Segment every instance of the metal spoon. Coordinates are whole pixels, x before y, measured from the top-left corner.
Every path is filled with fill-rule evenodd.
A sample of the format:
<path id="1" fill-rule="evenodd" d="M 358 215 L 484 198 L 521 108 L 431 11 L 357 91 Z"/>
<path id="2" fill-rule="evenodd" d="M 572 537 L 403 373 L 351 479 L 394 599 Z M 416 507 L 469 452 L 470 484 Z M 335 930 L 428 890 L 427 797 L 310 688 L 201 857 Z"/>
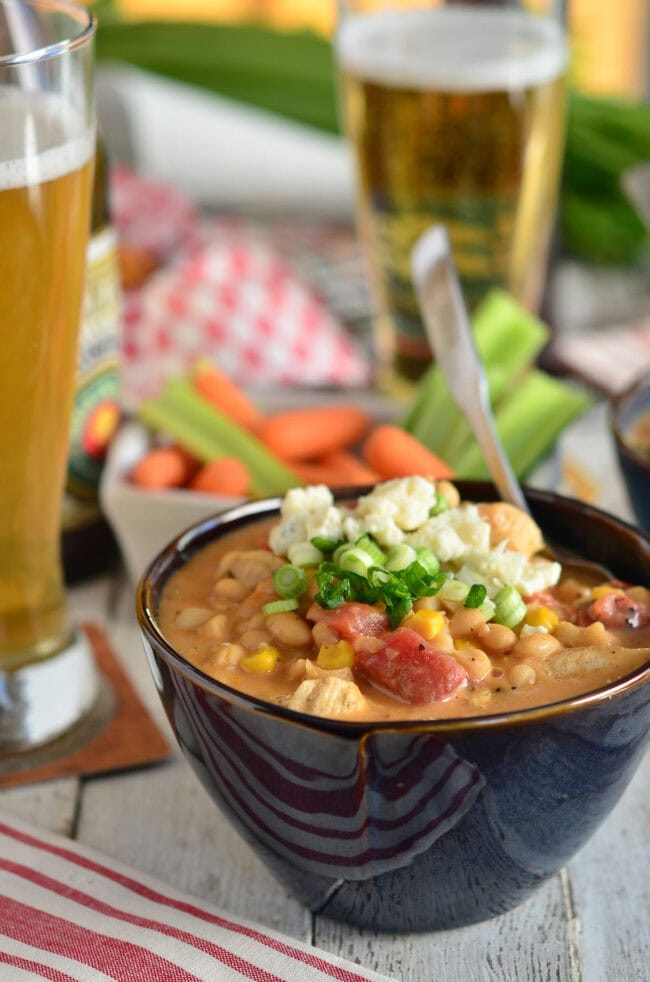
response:
<path id="1" fill-rule="evenodd" d="M 502 499 L 530 514 L 524 495 L 506 456 L 495 426 L 490 404 L 486 375 L 475 344 L 446 229 L 441 225 L 434 225 L 418 239 L 411 255 L 412 275 L 427 335 L 452 397 L 469 422 L 484 457 L 490 473 Z M 549 557 L 572 567 L 574 571 L 589 575 L 600 581 L 613 578 L 611 572 L 599 564 L 570 555 L 566 550 L 550 549 L 547 543 L 545 551 Z"/>
<path id="2" fill-rule="evenodd" d="M 486 376 L 475 345 L 468 315 L 463 298 L 445 227 L 436 224 L 419 238 L 412 253 L 412 272 L 421 311 L 431 345 L 453 398 L 470 423 L 495 484 L 502 498 L 528 513 L 529 509 L 520 486 L 512 470 L 497 433 L 490 405 Z"/>

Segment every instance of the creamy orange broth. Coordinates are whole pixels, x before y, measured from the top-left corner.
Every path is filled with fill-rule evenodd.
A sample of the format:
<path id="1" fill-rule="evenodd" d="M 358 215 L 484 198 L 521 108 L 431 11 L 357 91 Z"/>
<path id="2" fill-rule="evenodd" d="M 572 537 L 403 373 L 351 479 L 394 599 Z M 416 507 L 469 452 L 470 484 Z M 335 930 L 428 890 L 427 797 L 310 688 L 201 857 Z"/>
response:
<path id="1" fill-rule="evenodd" d="M 262 700 L 286 705 L 304 678 L 329 674 L 314 662 L 320 648 L 304 615 L 313 602 L 310 595 L 302 598 L 297 615 L 304 628 L 295 629 L 291 644 L 285 644 L 273 628 L 273 617 L 263 615 L 262 605 L 276 598 L 270 582 L 270 569 L 287 561 L 274 556 L 265 548 L 271 520 L 232 532 L 202 550 L 171 577 L 162 595 L 158 620 L 164 636 L 187 660 L 212 677 Z M 460 631 L 453 639 L 448 631 L 462 605 L 436 602 L 434 598 L 430 605 L 442 608 L 447 628 L 441 635 L 440 647 L 471 672 L 452 697 L 414 706 L 382 691 L 354 668 L 346 670 L 363 695 L 363 706 L 342 712 L 329 710 L 322 714 L 353 720 L 404 720 L 476 716 L 516 710 L 555 702 L 597 688 L 630 672 L 649 658 L 650 628 L 606 628 L 599 624 L 583 627 L 566 622 L 555 630 L 564 643 L 556 641 L 552 657 L 542 651 L 521 652 L 523 636 L 517 627 L 513 635 L 516 641 L 510 650 L 494 651 L 471 630 Z M 591 586 L 565 578 L 548 593 L 556 603 L 571 604 L 591 596 Z M 250 671 L 241 666 L 241 659 L 269 646 L 280 654 L 271 671 Z M 561 656 L 581 662 L 580 668 L 565 664 L 563 677 L 554 677 L 548 668 Z M 231 565 L 228 557 L 250 552 L 249 577 L 240 578 L 246 563 L 241 557 L 234 571 L 218 573 Z M 634 587 L 629 593 L 639 603 L 647 605 L 648 590 Z M 268 562 L 268 571 L 254 586 L 253 582 Z"/>

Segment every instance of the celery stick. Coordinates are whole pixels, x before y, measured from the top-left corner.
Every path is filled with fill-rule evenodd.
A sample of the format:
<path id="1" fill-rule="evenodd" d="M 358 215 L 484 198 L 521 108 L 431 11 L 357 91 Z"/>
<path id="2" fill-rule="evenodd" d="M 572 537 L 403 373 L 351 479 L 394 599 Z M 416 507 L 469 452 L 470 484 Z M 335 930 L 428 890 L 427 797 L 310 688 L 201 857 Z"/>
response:
<path id="1" fill-rule="evenodd" d="M 439 454 L 446 462 L 460 458 L 473 442 L 474 438 L 472 430 L 463 414 L 459 412 L 458 416 L 450 427 L 439 447 Z M 493 410 L 497 399 L 501 398 L 508 388 L 516 384 L 516 380 L 511 379 L 510 374 L 502 370 L 499 365 L 487 371 L 488 384 Z"/>
<path id="2" fill-rule="evenodd" d="M 526 366 L 531 363 L 548 339 L 548 332 L 545 326 L 521 307 L 509 294 L 497 289 L 491 291 L 477 309 L 473 317 L 473 328 L 477 348 L 486 369 L 492 400 L 496 402 Z M 448 439 L 458 446 L 464 446 L 470 438 L 470 431 L 449 394 L 440 369 L 434 364 L 427 372 L 419 384 L 414 403 L 401 425 L 446 460 L 443 450 Z"/>
<path id="3" fill-rule="evenodd" d="M 146 423 L 150 421 L 204 461 L 220 456 L 235 456 L 242 460 L 249 469 L 254 493 L 258 495 L 270 495 L 281 494 L 301 483 L 296 476 L 275 458 L 262 443 L 196 394 L 188 380 L 183 378 L 177 378 L 167 381 L 161 397 L 141 404 L 138 415 Z"/>
<path id="4" fill-rule="evenodd" d="M 523 478 L 544 455 L 550 451 L 557 437 L 564 427 L 588 408 L 593 401 L 590 396 L 540 371 L 532 370 L 525 376 L 520 385 L 503 400 L 496 414 L 496 425 L 507 455 L 518 477 Z M 451 464 L 459 476 L 466 478 L 484 478 L 490 476 L 478 445 L 474 442 L 461 456 Z"/>
<path id="5" fill-rule="evenodd" d="M 163 433 L 172 438 L 181 446 L 203 462 L 230 455 L 223 447 L 216 444 L 213 438 L 207 436 L 187 423 L 185 419 L 166 404 L 161 398 L 145 400 L 137 409 L 137 416 L 148 428 L 154 431 Z"/>

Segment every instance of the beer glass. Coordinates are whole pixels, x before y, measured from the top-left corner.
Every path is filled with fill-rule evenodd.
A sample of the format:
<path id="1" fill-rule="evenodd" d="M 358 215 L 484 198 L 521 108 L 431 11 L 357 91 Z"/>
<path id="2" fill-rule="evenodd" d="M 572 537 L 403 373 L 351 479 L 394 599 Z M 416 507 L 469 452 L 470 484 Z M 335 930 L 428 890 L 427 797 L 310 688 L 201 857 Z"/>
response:
<path id="1" fill-rule="evenodd" d="M 531 311 L 537 310 L 541 298 L 563 152 L 565 75 L 567 50 L 561 15 L 543 0 L 528 3 L 459 2 L 342 0 L 336 43 L 343 119 L 356 161 L 358 226 L 366 247 L 376 304 L 378 352 L 383 381 L 415 380 L 432 357 L 422 327 L 410 278 L 410 252 L 418 236 L 433 223 L 446 224 L 467 302 L 472 308 L 493 285 L 506 288 Z"/>
<path id="2" fill-rule="evenodd" d="M 85 275 L 95 138 L 95 118 L 92 74 L 95 21 L 85 8 L 57 0 L 0 0 L 0 322 L 1 328 L 0 387 L 0 751 L 49 741 L 78 720 L 95 699 L 97 682 L 92 658 L 83 637 L 74 631 L 67 609 L 60 557 L 60 515 L 76 369 L 78 333 Z"/>

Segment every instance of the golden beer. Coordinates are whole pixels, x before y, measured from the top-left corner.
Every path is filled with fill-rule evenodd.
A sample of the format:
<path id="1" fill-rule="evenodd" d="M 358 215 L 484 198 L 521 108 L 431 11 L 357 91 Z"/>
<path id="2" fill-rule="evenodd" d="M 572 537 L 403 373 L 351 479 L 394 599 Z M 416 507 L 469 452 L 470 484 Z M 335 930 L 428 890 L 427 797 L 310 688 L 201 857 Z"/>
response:
<path id="1" fill-rule="evenodd" d="M 492 285 L 503 285 L 533 311 L 540 302 L 563 151 L 565 44 L 561 28 L 555 22 L 504 8 L 441 7 L 351 16 L 342 23 L 337 44 L 345 124 L 355 152 L 359 225 L 367 248 L 379 312 L 379 357 L 398 377 L 416 379 L 431 360 L 410 279 L 410 252 L 417 238 L 429 225 L 442 222 L 447 226 L 466 298 L 472 307 Z"/>
<path id="2" fill-rule="evenodd" d="M 8 670 L 54 653 L 70 641 L 59 554 L 61 497 L 66 467 L 70 414 L 75 382 L 78 330 L 84 279 L 92 170 L 93 133 L 82 126 L 56 96 L 0 87 L 0 123 L 4 137 L 0 145 L 0 321 L 2 332 L 2 355 L 0 359 L 0 669 Z"/>

